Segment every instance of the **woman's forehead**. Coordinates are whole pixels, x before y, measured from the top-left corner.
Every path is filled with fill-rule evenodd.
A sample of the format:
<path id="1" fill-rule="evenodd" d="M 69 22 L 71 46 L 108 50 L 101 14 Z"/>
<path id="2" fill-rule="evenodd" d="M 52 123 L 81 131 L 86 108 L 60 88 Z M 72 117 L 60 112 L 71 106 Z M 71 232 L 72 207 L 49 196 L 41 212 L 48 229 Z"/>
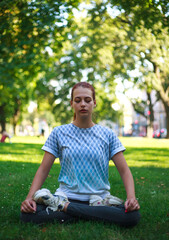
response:
<path id="1" fill-rule="evenodd" d="M 77 87 L 79 88 L 74 89 L 73 95 L 74 99 L 76 97 L 92 97 L 92 93 L 91 89 L 82 87 Z"/>

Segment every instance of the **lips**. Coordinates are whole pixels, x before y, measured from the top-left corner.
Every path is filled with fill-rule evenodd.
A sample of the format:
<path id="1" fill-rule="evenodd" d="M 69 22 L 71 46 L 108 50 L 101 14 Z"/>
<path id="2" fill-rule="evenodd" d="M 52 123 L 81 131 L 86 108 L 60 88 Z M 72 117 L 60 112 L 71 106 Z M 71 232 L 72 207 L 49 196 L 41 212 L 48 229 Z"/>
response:
<path id="1" fill-rule="evenodd" d="M 85 113 L 88 111 L 86 110 L 80 110 L 80 112 Z"/>

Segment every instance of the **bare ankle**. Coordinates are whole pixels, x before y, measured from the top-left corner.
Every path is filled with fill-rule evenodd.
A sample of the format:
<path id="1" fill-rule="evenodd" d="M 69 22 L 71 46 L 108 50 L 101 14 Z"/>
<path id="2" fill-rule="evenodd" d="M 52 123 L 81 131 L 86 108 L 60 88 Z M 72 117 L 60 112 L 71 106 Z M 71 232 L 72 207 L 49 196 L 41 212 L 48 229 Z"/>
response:
<path id="1" fill-rule="evenodd" d="M 67 212 L 67 208 L 70 202 L 66 202 L 68 203 L 65 203 L 65 205 L 63 209 L 63 212 Z"/>

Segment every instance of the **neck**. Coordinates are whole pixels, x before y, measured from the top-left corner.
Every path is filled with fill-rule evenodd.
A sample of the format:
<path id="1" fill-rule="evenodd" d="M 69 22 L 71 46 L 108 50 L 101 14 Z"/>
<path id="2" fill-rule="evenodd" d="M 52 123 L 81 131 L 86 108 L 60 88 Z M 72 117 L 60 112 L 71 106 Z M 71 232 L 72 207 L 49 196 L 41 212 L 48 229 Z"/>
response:
<path id="1" fill-rule="evenodd" d="M 74 125 L 80 128 L 90 128 L 94 126 L 96 124 L 91 120 L 84 119 L 79 121 L 78 119 L 75 119 L 73 122 Z"/>

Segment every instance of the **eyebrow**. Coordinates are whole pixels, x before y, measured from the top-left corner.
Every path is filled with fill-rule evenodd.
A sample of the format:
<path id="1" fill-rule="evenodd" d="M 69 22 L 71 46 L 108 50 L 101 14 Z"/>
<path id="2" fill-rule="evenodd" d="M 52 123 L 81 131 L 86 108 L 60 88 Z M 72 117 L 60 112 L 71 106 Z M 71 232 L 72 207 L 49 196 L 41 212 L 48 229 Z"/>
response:
<path id="1" fill-rule="evenodd" d="M 74 98 L 76 99 L 81 99 L 83 97 L 78 96 L 76 97 Z M 87 99 L 86 98 L 92 99 L 92 97 L 88 96 L 87 96 L 83 98 Z"/>

